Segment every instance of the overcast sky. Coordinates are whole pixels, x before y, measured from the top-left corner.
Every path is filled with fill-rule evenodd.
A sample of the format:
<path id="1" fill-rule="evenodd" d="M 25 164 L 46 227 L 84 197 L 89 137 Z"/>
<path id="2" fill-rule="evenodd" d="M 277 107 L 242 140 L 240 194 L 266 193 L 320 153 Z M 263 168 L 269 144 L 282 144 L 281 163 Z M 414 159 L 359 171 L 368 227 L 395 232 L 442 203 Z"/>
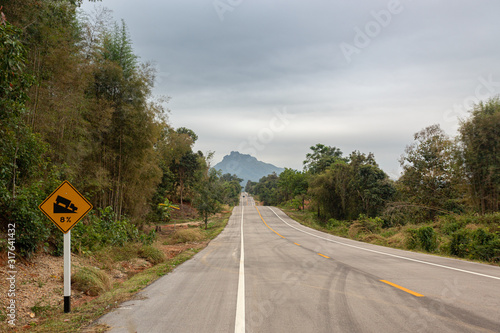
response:
<path id="1" fill-rule="evenodd" d="M 99 5 L 112 9 L 115 21 L 126 20 L 135 51 L 142 62 L 153 61 L 159 72 L 154 94 L 172 97 L 166 107 L 171 110 L 169 118 L 172 127 L 188 127 L 200 136 L 195 148 L 204 152 L 215 151 L 214 165 L 233 150 L 251 154 L 260 160 L 280 166 L 302 170 L 302 162 L 312 146 L 318 143 L 338 147 L 347 155 L 356 150 L 366 153 L 373 152 L 378 163 L 393 178 L 399 175 L 399 158 L 417 131 L 438 122 L 449 135 L 455 136 L 460 117 L 465 118 L 472 102 L 486 99 L 500 93 L 500 1 L 423 1 L 280 0 L 104 0 Z M 82 8 L 88 10 L 96 5 L 86 2 Z"/>

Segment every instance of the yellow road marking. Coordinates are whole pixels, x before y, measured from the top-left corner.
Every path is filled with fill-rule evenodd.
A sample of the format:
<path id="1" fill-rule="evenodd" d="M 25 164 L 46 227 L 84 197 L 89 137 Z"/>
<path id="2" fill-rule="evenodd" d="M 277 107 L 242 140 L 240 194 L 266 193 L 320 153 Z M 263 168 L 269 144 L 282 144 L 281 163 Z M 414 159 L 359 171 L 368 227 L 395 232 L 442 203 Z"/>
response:
<path id="1" fill-rule="evenodd" d="M 408 289 L 393 283 L 385 280 L 379 280 L 382 282 L 390 285 L 394 287 L 404 291 L 413 295 L 417 297 L 424 297 L 424 295 L 420 294 Z"/>
<path id="2" fill-rule="evenodd" d="M 275 233 L 282 238 L 286 239 L 285 238 L 285 237 L 281 235 L 269 226 L 262 217 L 260 212 L 257 207 L 256 205 L 255 207 L 261 219 L 267 227 Z"/>
<path id="3" fill-rule="evenodd" d="M 301 245 L 297 243 L 293 243 L 296 244 L 294 245 L 301 246 Z"/>
<path id="4" fill-rule="evenodd" d="M 325 258 L 331 258 L 327 256 L 320 253 L 317 254 Z"/>

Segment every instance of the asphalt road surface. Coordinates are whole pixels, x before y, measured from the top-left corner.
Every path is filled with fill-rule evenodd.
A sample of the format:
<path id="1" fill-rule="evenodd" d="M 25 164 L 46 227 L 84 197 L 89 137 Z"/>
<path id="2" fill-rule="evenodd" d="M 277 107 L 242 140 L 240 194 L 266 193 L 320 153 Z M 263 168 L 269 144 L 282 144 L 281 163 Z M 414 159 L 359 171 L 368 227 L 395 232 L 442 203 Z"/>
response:
<path id="1" fill-rule="evenodd" d="M 124 303 L 117 309 L 101 318 L 100 322 L 112 327 L 111 332 L 270 332 L 441 332 L 500 332 L 500 267 L 492 266 L 398 250 L 362 243 L 322 233 L 303 226 L 289 218 L 278 208 L 255 206 L 252 198 L 241 195 L 240 206 L 236 206 L 225 230 L 201 252 L 138 294 L 136 299 Z"/>

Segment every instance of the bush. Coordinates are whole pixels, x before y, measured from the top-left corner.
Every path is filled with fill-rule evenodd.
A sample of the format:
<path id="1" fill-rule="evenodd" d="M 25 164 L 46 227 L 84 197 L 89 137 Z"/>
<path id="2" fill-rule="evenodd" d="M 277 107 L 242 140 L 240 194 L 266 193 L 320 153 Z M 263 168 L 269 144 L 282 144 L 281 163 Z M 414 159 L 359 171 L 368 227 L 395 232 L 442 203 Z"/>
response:
<path id="1" fill-rule="evenodd" d="M 495 262 L 500 262 L 500 239 L 497 234 L 492 233 L 482 228 L 474 230 L 464 229 L 459 230 L 452 234 L 452 237 L 450 247 L 450 254 L 460 257 Z"/>
<path id="2" fill-rule="evenodd" d="M 451 235 L 452 237 L 450 245 L 450 254 L 460 257 L 466 257 L 470 252 L 469 248 L 471 243 L 470 230 L 462 229 L 455 232 Z"/>
<path id="3" fill-rule="evenodd" d="M 424 250 L 428 252 L 434 252 L 437 248 L 437 235 L 433 227 L 429 226 L 424 226 L 417 229 L 407 229 L 407 235 L 406 244 L 408 249 L 420 249 Z"/>
<path id="4" fill-rule="evenodd" d="M 23 257 L 30 258 L 34 252 L 40 249 L 40 245 L 47 241 L 53 232 L 60 232 L 51 221 L 49 221 L 37 207 L 43 201 L 44 193 L 41 188 L 42 184 L 35 184 L 32 186 L 19 190 L 15 198 L 5 197 L 0 200 L 0 212 L 9 224 L 15 224 L 16 235 L 16 251 Z M 7 228 L 7 224 L 3 227 Z"/>
<path id="5" fill-rule="evenodd" d="M 342 226 L 343 222 L 332 218 L 327 221 L 325 227 L 327 228 L 325 229 L 331 230 L 337 227 Z"/>
<path id="6" fill-rule="evenodd" d="M 381 217 L 384 221 L 383 226 L 385 227 L 402 226 L 409 224 L 417 224 L 426 222 L 428 219 L 428 210 L 424 208 L 414 206 L 409 204 L 398 202 L 392 202 L 394 203 L 389 203 L 382 213 Z"/>
<path id="7" fill-rule="evenodd" d="M 421 248 L 428 252 L 432 252 L 436 250 L 437 246 L 437 235 L 433 227 L 427 226 L 425 226 L 418 229 L 418 237 L 420 245 Z"/>
<path id="8" fill-rule="evenodd" d="M 381 228 L 384 223 L 384 222 L 381 218 L 377 217 L 371 218 L 363 214 L 360 214 L 358 220 L 358 221 L 363 227 L 364 228 L 373 233 L 380 231 Z"/>
<path id="9" fill-rule="evenodd" d="M 111 206 L 104 209 L 99 209 L 90 213 L 87 221 L 78 223 L 72 230 L 72 251 L 91 251 L 99 249 L 106 246 L 122 246 L 128 242 L 141 242 L 151 244 L 155 237 L 154 231 L 147 235 L 140 233 L 136 226 L 125 217 L 120 220 L 116 220 L 116 216 Z"/>
<path id="10" fill-rule="evenodd" d="M 72 276 L 72 284 L 76 289 L 81 291 L 91 296 L 96 296 L 102 293 L 102 292 L 110 290 L 111 286 L 111 280 L 109 276 L 103 271 L 93 267 L 79 267 L 76 271 Z"/>

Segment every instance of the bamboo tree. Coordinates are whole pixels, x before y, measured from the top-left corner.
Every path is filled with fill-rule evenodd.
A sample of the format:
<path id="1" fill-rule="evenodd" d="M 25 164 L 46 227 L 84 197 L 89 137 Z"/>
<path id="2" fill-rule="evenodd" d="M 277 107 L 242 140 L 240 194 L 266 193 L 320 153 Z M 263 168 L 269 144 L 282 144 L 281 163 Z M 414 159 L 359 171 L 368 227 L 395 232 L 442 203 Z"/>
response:
<path id="1" fill-rule="evenodd" d="M 484 214 L 488 212 L 494 212 L 500 210 L 500 101 L 499 96 L 475 105 L 470 118 L 462 122 L 459 130 L 462 147 L 465 176 L 469 190 L 469 196 L 475 209 Z"/>

